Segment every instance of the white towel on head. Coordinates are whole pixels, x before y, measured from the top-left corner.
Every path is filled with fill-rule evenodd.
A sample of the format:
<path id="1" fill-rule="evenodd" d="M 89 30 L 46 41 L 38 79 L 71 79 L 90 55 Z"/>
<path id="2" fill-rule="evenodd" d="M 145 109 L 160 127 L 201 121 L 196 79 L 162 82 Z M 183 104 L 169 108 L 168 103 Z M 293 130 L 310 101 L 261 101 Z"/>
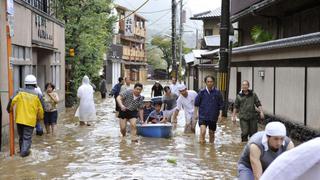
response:
<path id="1" fill-rule="evenodd" d="M 260 180 L 269 180 L 273 179 L 284 180 L 320 180 L 320 137 L 306 142 L 282 154 L 272 162 L 270 166 L 266 170 L 263 174 Z"/>

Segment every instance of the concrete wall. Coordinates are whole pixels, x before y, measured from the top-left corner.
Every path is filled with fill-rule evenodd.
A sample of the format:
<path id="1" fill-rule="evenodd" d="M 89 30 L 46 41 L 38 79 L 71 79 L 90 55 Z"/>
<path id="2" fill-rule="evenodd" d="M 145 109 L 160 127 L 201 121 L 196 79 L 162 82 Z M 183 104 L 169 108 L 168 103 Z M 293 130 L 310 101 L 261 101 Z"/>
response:
<path id="1" fill-rule="evenodd" d="M 0 40 L 1 38 L 0 45 L 0 78 L 1 76 L 0 85 L 0 96 L 1 100 L 2 116 L 2 128 L 2 133 L 1 135 L 2 143 L 5 144 L 7 143 L 9 139 L 8 134 L 9 130 L 8 126 L 9 120 L 9 116 L 7 112 L 6 111 L 6 106 L 8 102 L 9 97 L 8 90 L 8 81 L 7 77 L 8 73 L 7 60 L 7 53 L 6 32 L 6 18 L 5 5 L 5 1 L 0 0 Z"/>
<path id="2" fill-rule="evenodd" d="M 31 47 L 31 36 L 32 34 L 31 29 L 32 31 L 31 25 L 32 27 L 31 20 L 31 11 L 23 6 L 20 5 L 16 3 L 14 3 L 14 36 L 12 39 L 12 43 L 17 45 Z"/>
<path id="3" fill-rule="evenodd" d="M 58 92 L 60 100 L 61 100 L 60 105 L 60 106 L 64 106 L 65 98 L 65 68 L 66 70 L 65 63 L 65 28 L 57 24 L 54 24 L 54 48 L 57 48 L 60 54 L 60 63 L 61 67 L 60 72 L 60 89 Z"/>
<path id="4" fill-rule="evenodd" d="M 315 67 L 313 68 L 308 68 L 308 72 L 307 77 L 308 77 L 307 86 L 307 126 L 314 129 L 320 129 L 320 82 L 319 78 L 320 76 L 320 67 Z"/>
<path id="5" fill-rule="evenodd" d="M 273 98 L 274 92 L 274 68 L 272 67 L 255 67 L 254 70 L 254 83 L 253 81 L 254 90 L 257 94 L 263 106 L 264 111 L 268 113 L 269 114 L 273 114 L 273 106 L 274 102 Z M 259 76 L 259 71 L 261 70 L 265 72 L 265 77 L 263 78 Z"/>
<path id="6" fill-rule="evenodd" d="M 275 91 L 276 89 L 275 102 L 275 114 L 280 117 L 287 119 L 289 119 L 295 123 L 304 124 L 304 95 L 305 67 L 276 67 L 276 84 Z M 265 94 L 262 96 L 266 96 Z"/>
<path id="7" fill-rule="evenodd" d="M 219 35 L 219 30 L 220 26 L 219 28 L 218 23 L 220 23 L 220 22 L 213 20 L 204 20 L 203 29 L 203 30 L 208 29 L 212 29 L 212 34 L 215 35 Z"/>
<path id="8" fill-rule="evenodd" d="M 251 82 L 253 78 L 252 84 L 262 104 L 264 110 L 266 114 L 271 115 L 299 124 L 304 125 L 305 117 L 304 105 L 305 99 L 305 67 L 276 67 L 275 74 L 274 73 L 274 67 L 254 67 L 254 74 L 251 73 L 252 67 L 232 67 L 230 73 L 229 98 L 232 102 L 237 97 L 235 92 L 237 80 L 237 70 L 242 73 L 242 80 L 247 79 Z M 320 113 L 319 109 L 320 105 L 320 82 L 319 78 L 320 72 L 320 67 L 308 67 L 307 70 L 306 114 L 306 126 L 315 130 L 320 130 Z M 265 74 L 264 78 L 260 78 L 258 71 L 263 70 Z"/>
<path id="9" fill-rule="evenodd" d="M 241 72 L 241 81 L 246 80 L 248 80 L 250 84 L 250 87 L 253 87 L 251 86 L 252 84 L 252 67 L 239 67 L 238 70 L 238 72 Z"/>

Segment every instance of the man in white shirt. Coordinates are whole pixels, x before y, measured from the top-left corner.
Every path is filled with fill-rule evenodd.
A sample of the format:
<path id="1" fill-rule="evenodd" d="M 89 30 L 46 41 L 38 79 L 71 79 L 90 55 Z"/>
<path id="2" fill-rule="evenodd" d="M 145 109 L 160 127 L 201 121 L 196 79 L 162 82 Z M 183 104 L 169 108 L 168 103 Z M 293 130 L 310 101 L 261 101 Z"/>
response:
<path id="1" fill-rule="evenodd" d="M 125 82 L 121 87 L 120 93 L 122 93 L 126 91 L 126 90 L 133 89 L 131 86 L 131 81 L 129 77 L 125 77 L 124 80 Z"/>
<path id="2" fill-rule="evenodd" d="M 195 133 L 195 125 L 193 117 L 194 117 L 194 108 L 195 100 L 197 96 L 197 93 L 193 90 L 187 90 L 186 86 L 182 84 L 178 86 L 178 88 L 180 95 L 178 99 L 177 100 L 177 106 L 175 114 L 173 119 L 175 120 L 172 122 L 176 122 L 177 116 L 179 112 L 179 111 L 183 109 L 185 112 L 185 122 L 186 120 L 185 129 L 185 133 Z"/>
<path id="3" fill-rule="evenodd" d="M 177 82 L 176 78 L 173 77 L 172 80 L 172 84 L 170 85 L 170 89 L 172 93 L 176 94 L 178 97 L 180 94 L 178 88 L 180 84 L 178 83 Z"/>

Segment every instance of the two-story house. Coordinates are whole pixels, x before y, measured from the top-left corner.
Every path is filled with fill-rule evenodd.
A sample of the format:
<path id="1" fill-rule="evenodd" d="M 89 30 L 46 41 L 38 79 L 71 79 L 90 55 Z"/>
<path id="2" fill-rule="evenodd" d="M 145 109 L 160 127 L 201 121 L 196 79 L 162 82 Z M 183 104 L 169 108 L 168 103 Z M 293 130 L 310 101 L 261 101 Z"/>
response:
<path id="1" fill-rule="evenodd" d="M 210 53 L 213 51 L 218 51 L 220 44 L 219 26 L 220 20 L 221 12 L 220 8 L 217 9 L 197 14 L 190 18 L 192 20 L 201 20 L 203 23 L 203 36 L 200 41 L 195 43 L 200 45 L 199 49 L 192 50 L 192 52 L 185 55 L 184 58 L 186 62 L 186 83 L 189 89 L 193 89 L 197 91 L 198 90 L 205 87 L 204 80 L 203 82 L 204 77 L 208 75 L 212 75 L 216 78 L 218 67 L 218 55 Z"/>
<path id="2" fill-rule="evenodd" d="M 112 85 L 116 84 L 119 77 L 127 77 L 134 81 L 144 82 L 147 78 L 147 61 L 145 47 L 146 49 L 146 19 L 138 14 L 136 13 L 132 13 L 132 11 L 124 7 L 117 5 L 114 11 L 114 15 L 117 16 L 118 20 L 114 28 L 113 42 L 107 53 L 107 57 L 105 64 L 105 71 L 107 83 Z"/>

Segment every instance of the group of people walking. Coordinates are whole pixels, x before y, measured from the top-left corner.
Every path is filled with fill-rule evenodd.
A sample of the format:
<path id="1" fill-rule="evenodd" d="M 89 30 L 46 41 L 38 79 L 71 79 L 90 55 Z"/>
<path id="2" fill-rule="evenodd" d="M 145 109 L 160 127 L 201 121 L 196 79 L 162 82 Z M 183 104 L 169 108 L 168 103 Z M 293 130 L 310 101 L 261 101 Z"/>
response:
<path id="1" fill-rule="evenodd" d="M 47 83 L 45 86 L 45 90 L 43 93 L 37 85 L 37 78 L 33 75 L 27 75 L 24 81 L 25 87 L 20 89 L 11 97 L 7 106 L 7 111 L 8 113 L 12 112 L 15 106 L 15 119 L 17 126 L 17 130 L 19 137 L 19 150 L 21 156 L 24 157 L 30 155 L 30 149 L 32 141 L 32 135 L 36 124 L 39 132 L 42 128 L 38 121 L 44 120 L 44 124 L 46 129 L 47 134 L 54 134 L 57 121 L 58 117 L 57 106 L 59 99 L 58 95 L 55 91 L 55 86 L 51 83 Z"/>
<path id="2" fill-rule="evenodd" d="M 183 109 L 185 120 L 185 133 L 195 133 L 196 123 L 200 128 L 199 142 L 204 145 L 207 128 L 209 131 L 209 142 L 214 144 L 215 138 L 215 132 L 217 128 L 217 123 L 222 120 L 222 114 L 224 107 L 223 97 L 220 91 L 214 85 L 216 79 L 212 76 L 205 76 L 204 81 L 206 86 L 197 93 L 193 90 L 188 90 L 184 84 L 180 84 L 173 78 L 170 86 L 163 86 L 157 80 L 151 90 L 151 96 L 149 99 L 142 96 L 143 86 L 141 83 L 136 83 L 131 87 L 129 78 L 124 78 L 120 77 L 117 84 L 113 87 L 109 95 L 114 97 L 115 101 L 115 109 L 116 115 L 119 119 L 120 131 L 124 138 L 127 132 L 127 123 L 130 123 L 131 142 L 138 142 L 137 131 L 136 127 L 137 123 L 145 124 L 150 123 L 165 123 L 170 122 L 174 125 L 176 125 L 179 112 Z M 241 136 L 241 141 L 247 143 L 240 157 L 238 165 L 239 180 L 256 180 L 263 178 L 263 174 L 276 158 L 290 149 L 294 148 L 294 143 L 286 136 L 286 128 L 282 122 L 271 122 L 267 124 L 264 131 L 258 132 L 258 118 L 264 119 L 264 115 L 261 103 L 256 93 L 249 89 L 250 85 L 245 79 L 242 83 L 242 87 L 235 100 L 231 120 L 236 123 L 237 114 L 240 120 Z M 31 141 L 34 128 L 39 121 L 43 119 L 47 134 L 54 133 L 58 117 L 57 106 L 59 99 L 58 95 L 55 91 L 55 86 L 51 83 L 47 83 L 43 93 L 38 88 L 36 79 L 32 74 L 25 77 L 25 88 L 18 90 L 10 100 L 7 107 L 7 112 L 12 112 L 15 106 L 17 128 L 19 136 L 20 155 L 24 157 L 30 154 Z M 91 84 L 88 76 L 83 76 L 82 84 L 78 89 L 77 96 L 80 100 L 79 106 L 76 112 L 76 116 L 80 118 L 80 125 L 86 125 L 90 126 L 92 121 L 96 120 L 96 113 L 94 101 L 94 86 Z M 102 78 L 99 89 L 102 98 L 106 98 L 106 81 Z M 155 98 L 158 100 L 151 103 L 151 97 Z"/>

